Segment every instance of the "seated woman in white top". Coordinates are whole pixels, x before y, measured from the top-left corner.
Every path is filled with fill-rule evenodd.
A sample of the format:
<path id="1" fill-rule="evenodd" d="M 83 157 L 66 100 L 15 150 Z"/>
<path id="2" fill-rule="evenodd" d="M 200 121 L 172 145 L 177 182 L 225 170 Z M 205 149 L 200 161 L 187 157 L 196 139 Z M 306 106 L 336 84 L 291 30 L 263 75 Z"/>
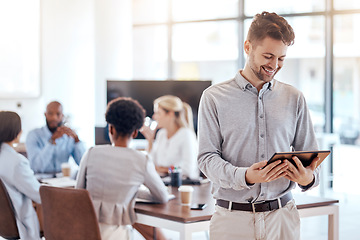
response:
<path id="1" fill-rule="evenodd" d="M 196 179 L 199 178 L 199 172 L 197 162 L 197 141 L 193 126 L 193 117 L 191 107 L 176 96 L 166 95 L 156 99 L 154 102 L 154 110 L 153 119 L 158 123 L 157 127 L 161 128 L 156 135 L 156 140 L 155 135 L 156 130 L 152 129 L 148 126 L 143 126 L 141 132 L 148 141 L 148 150 L 153 158 L 157 171 L 161 174 L 167 174 L 170 166 L 179 167 L 182 171 L 183 177 L 188 177 L 192 179 Z"/>
<path id="2" fill-rule="evenodd" d="M 13 147 L 13 143 L 19 143 L 21 132 L 21 119 L 17 113 L 8 111 L 0 111 L 0 176 L 8 192 L 14 208 L 17 225 L 20 237 L 23 240 L 40 240 L 40 230 L 38 218 L 33 206 L 32 201 L 39 203 L 41 202 L 39 192 L 40 185 L 30 167 L 29 162 L 24 156 L 16 152 Z"/>
<path id="3" fill-rule="evenodd" d="M 92 199 L 99 223 L 101 235 L 103 240 L 130 239 L 129 226 L 135 223 L 136 217 L 134 209 L 135 199 L 138 193 L 139 185 L 144 184 L 151 191 L 140 197 L 156 202 L 163 203 L 167 202 L 168 198 L 167 190 L 161 179 L 157 173 L 154 165 L 147 155 L 136 150 L 129 148 L 130 141 L 135 138 L 143 124 L 145 112 L 142 106 L 136 101 L 130 98 L 118 98 L 109 102 L 105 116 L 109 127 L 109 137 L 112 145 L 101 145 L 90 148 L 82 158 L 77 179 L 76 188 L 83 188 L 88 190 Z"/>

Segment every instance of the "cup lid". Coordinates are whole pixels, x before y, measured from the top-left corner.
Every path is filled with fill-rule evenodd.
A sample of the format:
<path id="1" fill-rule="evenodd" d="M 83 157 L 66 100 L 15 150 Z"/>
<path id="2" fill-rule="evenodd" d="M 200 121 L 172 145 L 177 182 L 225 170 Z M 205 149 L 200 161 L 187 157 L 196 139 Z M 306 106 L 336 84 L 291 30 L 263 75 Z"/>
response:
<path id="1" fill-rule="evenodd" d="M 191 186 L 183 185 L 179 187 L 178 190 L 179 191 L 183 191 L 190 192 L 194 191 L 194 188 Z"/>

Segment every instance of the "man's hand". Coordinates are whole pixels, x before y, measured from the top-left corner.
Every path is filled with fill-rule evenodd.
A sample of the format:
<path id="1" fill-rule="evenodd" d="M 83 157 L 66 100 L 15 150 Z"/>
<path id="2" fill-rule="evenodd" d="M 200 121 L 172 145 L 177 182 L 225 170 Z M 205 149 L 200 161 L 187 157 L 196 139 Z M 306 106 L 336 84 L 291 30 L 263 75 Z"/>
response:
<path id="1" fill-rule="evenodd" d="M 254 164 L 249 167 L 246 172 L 245 177 L 247 184 L 251 184 L 265 182 L 269 182 L 275 180 L 284 176 L 288 173 L 286 171 L 288 168 L 288 164 L 284 163 L 281 163 L 281 160 L 278 160 L 266 166 L 267 162 L 265 159 L 264 161 L 257 163 Z"/>
<path id="2" fill-rule="evenodd" d="M 306 186 L 310 184 L 314 179 L 314 174 L 313 176 L 314 171 L 316 168 L 317 163 L 320 159 L 319 157 L 315 158 L 309 166 L 305 168 L 301 162 L 298 158 L 298 157 L 294 156 L 293 159 L 296 165 L 295 167 L 290 161 L 286 160 L 283 162 L 288 165 L 288 169 L 286 171 L 285 179 L 286 178 L 299 184 L 303 186 Z"/>
<path id="3" fill-rule="evenodd" d="M 53 134 L 51 138 L 52 145 L 53 144 L 55 144 L 55 140 L 61 137 L 65 134 L 69 136 L 70 137 L 74 138 L 75 142 L 79 142 L 80 141 L 76 133 L 71 129 L 65 126 L 61 126 L 57 128 L 57 129 Z"/>
<path id="4" fill-rule="evenodd" d="M 78 142 L 80 141 L 77 134 L 70 128 L 65 126 L 60 126 L 62 127 L 59 127 L 64 133 L 65 134 L 74 139 L 76 141 L 74 142 Z"/>

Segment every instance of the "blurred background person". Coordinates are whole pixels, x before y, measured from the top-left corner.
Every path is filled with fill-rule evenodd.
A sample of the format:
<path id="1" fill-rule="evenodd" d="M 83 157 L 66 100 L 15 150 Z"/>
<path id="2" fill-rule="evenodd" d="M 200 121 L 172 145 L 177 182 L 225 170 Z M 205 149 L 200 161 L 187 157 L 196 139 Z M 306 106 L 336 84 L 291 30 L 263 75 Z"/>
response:
<path id="1" fill-rule="evenodd" d="M 51 173 L 53 174 L 61 172 L 61 164 L 69 161 L 69 157 L 72 156 L 78 166 L 85 151 L 85 147 L 74 130 L 64 125 L 64 117 L 62 105 L 58 101 L 53 101 L 48 104 L 45 112 L 46 126 L 32 130 L 28 134 L 26 140 L 26 148 L 31 167 L 35 173 Z"/>
<path id="2" fill-rule="evenodd" d="M 141 132 L 148 141 L 148 150 L 154 161 L 157 170 L 160 175 L 166 175 L 172 165 L 181 169 L 183 177 L 187 177 L 193 179 L 199 178 L 199 172 L 197 164 L 197 141 L 193 126 L 193 116 L 191 107 L 176 96 L 166 95 L 155 99 L 154 104 L 154 113 L 152 117 L 157 123 L 157 128 L 160 129 L 156 134 L 157 129 L 153 129 L 149 126 L 145 125 L 142 127 Z"/>
<path id="3" fill-rule="evenodd" d="M 33 172 L 30 167 L 29 162 L 24 156 L 16 152 L 12 144 L 18 143 L 21 135 L 21 119 L 17 113 L 8 111 L 0 111 L 0 177 L 4 184 L 8 192 L 14 208 L 16 220 L 20 238 L 24 240 L 35 240 L 40 239 L 40 227 L 37 215 L 33 206 L 32 201 L 39 203 L 41 202 L 39 192 L 40 184 L 35 177 Z"/>
<path id="4" fill-rule="evenodd" d="M 83 188 L 88 190 L 93 201 L 99 223 L 102 240 L 131 239 L 129 230 L 129 226 L 133 224 L 136 229 L 147 239 L 154 239 L 154 228 L 152 227 L 140 224 L 135 224 L 136 217 L 134 209 L 135 199 L 136 196 L 149 200 L 153 202 L 164 203 L 168 201 L 168 195 L 166 187 L 157 173 L 154 165 L 149 156 L 129 147 L 131 140 L 136 137 L 144 122 L 145 111 L 141 105 L 136 101 L 130 98 L 118 98 L 109 102 L 106 113 L 106 120 L 109 126 L 109 137 L 112 145 L 100 145 L 90 148 L 86 153 L 81 161 L 79 172 L 77 179 L 76 188 Z M 156 239 L 165 239 L 160 230 L 156 228 Z M 147 191 L 137 192 L 142 183 L 151 191 Z"/>

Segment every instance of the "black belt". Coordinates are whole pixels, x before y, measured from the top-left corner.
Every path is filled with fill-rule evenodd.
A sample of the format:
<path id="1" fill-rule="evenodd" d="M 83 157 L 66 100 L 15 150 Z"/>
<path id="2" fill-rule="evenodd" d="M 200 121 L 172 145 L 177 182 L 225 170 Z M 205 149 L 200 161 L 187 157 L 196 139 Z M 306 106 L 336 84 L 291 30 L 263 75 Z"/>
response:
<path id="1" fill-rule="evenodd" d="M 284 206 L 291 200 L 292 200 L 292 195 L 293 194 L 289 193 L 279 199 L 272 200 L 259 202 L 249 203 L 240 203 L 232 202 L 220 199 L 216 201 L 216 204 L 221 207 L 233 210 L 257 212 L 263 212 L 275 210 L 280 208 Z M 280 207 L 279 203 L 280 201 L 281 205 Z M 230 203 L 231 207 L 229 208 Z"/>

